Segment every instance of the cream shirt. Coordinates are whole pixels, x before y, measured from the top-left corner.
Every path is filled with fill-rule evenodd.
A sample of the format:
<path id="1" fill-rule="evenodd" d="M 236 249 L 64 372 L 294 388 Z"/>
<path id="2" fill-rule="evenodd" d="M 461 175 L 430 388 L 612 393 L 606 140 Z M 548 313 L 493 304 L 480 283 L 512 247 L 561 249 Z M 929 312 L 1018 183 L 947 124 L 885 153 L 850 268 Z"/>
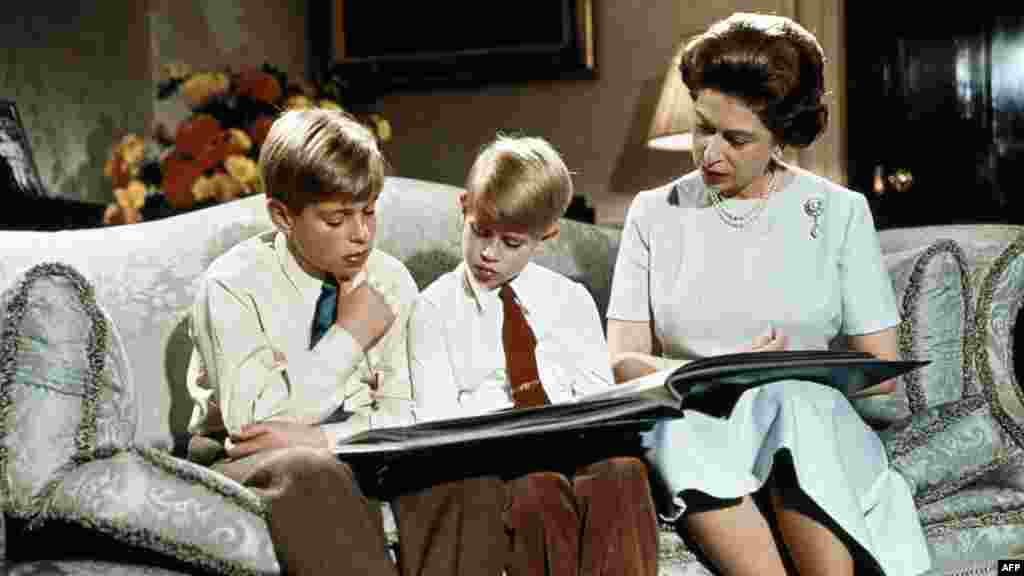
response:
<path id="1" fill-rule="evenodd" d="M 409 325 L 409 362 L 418 418 L 422 420 L 479 414 L 513 406 L 505 372 L 506 365 L 502 340 L 503 306 L 496 290 L 483 290 L 462 265 L 442 276 L 424 290 L 414 306 Z M 567 402 L 578 396 L 598 391 L 613 385 L 607 346 L 594 300 L 584 286 L 546 268 L 531 263 L 510 283 L 538 342 L 535 351 L 541 381 L 551 403 Z"/>
<path id="2" fill-rule="evenodd" d="M 388 333 L 365 355 L 351 334 L 334 324 L 312 349 L 308 348 L 316 303 L 322 290 L 322 281 L 306 273 L 291 254 L 283 235 L 273 230 L 239 244 L 213 262 L 202 279 L 191 314 L 191 333 L 195 344 L 187 378 L 188 389 L 195 403 L 189 431 L 201 434 L 225 429 L 235 433 L 245 424 L 271 419 L 318 424 L 340 407 L 354 414 L 345 421 L 321 425 L 332 443 L 372 427 L 404 425 L 412 422 L 412 394 L 405 351 L 405 325 L 418 288 L 402 262 L 378 250 L 372 250 L 363 273 L 358 278 L 381 293 L 397 317 Z M 369 384 L 371 370 L 381 375 L 377 406 L 372 406 Z"/>

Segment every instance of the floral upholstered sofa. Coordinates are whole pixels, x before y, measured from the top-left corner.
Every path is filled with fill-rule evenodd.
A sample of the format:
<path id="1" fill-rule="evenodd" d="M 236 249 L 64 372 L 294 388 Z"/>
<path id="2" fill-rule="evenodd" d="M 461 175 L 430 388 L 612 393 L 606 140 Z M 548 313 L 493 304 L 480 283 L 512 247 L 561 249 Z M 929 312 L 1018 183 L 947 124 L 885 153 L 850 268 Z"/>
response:
<path id="1" fill-rule="evenodd" d="M 253 197 L 160 221 L 110 228 L 53 232 L 0 232 L 0 504 L 0 562 L 9 574 L 278 574 L 260 500 L 236 482 L 180 459 L 191 406 L 183 383 L 190 349 L 186 314 L 202 271 L 231 246 L 270 227 L 262 197 Z M 857 408 L 883 435 L 893 464 L 912 485 L 937 572 L 967 567 L 963 562 L 1007 558 L 1020 553 L 1024 538 L 1024 396 L 1014 371 L 1013 336 L 1024 293 L 1024 229 L 1004 226 L 951 226 L 883 231 L 882 246 L 903 313 L 900 343 L 904 357 L 932 359 L 931 365 L 901 380 L 898 392 L 886 398 L 862 400 Z M 380 200 L 378 246 L 405 261 L 421 288 L 459 262 L 459 225 L 455 186 L 391 177 Z M 542 254 L 541 263 L 584 282 L 604 311 L 618 242 L 618 230 L 567 221 L 558 240 Z M 664 527 L 660 553 L 662 574 L 708 574 L 669 527 Z"/>

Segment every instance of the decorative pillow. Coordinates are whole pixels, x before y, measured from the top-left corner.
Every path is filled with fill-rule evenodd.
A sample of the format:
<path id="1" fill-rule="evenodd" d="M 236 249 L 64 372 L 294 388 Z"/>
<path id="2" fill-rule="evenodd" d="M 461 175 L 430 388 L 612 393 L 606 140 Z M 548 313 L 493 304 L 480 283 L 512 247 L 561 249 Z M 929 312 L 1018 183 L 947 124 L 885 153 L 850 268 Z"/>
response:
<path id="1" fill-rule="evenodd" d="M 153 448 L 137 448 L 108 454 L 69 471 L 55 488 L 37 525 L 43 526 L 52 521 L 76 525 L 111 536 L 117 541 L 142 549 L 154 551 L 210 573 L 230 575 L 278 575 L 280 571 L 264 516 L 266 510 L 256 495 L 235 482 L 211 470 L 174 457 Z"/>
<path id="2" fill-rule="evenodd" d="M 1 296 L 0 343 L 0 498 L 8 514 L 25 519 L 38 514 L 45 497 L 62 475 L 77 464 L 91 459 L 96 450 L 130 446 L 136 427 L 134 392 L 121 341 L 107 314 L 97 305 L 92 287 L 75 269 L 61 263 L 45 263 L 30 268 Z"/>
<path id="3" fill-rule="evenodd" d="M 1015 324 L 1024 301 L 1024 239 L 1024 233 L 1006 247 L 986 272 L 979 289 L 976 332 L 973 338 L 976 343 L 973 350 L 974 361 L 981 386 L 981 393 L 990 401 L 994 415 L 1020 446 L 1024 446 L 1024 397 L 1018 377 L 1014 372 L 1014 359 L 1012 346 Z"/>
<path id="4" fill-rule="evenodd" d="M 1016 459 L 1019 453 L 1015 443 L 995 416 L 987 399 L 979 394 L 960 400 L 928 408 L 880 432 L 892 466 L 907 480 L 918 507 L 940 500 L 981 479 Z"/>
<path id="5" fill-rule="evenodd" d="M 899 329 L 901 356 L 908 359 L 930 360 L 931 364 L 899 378 L 896 392 L 889 395 L 869 397 L 854 401 L 857 410 L 868 419 L 885 423 L 893 423 L 928 407 L 960 399 L 975 391 L 971 355 L 974 320 L 973 298 L 966 258 L 958 243 L 948 240 L 939 240 L 922 250 L 886 255 L 886 262 L 900 308 L 902 322 Z"/>

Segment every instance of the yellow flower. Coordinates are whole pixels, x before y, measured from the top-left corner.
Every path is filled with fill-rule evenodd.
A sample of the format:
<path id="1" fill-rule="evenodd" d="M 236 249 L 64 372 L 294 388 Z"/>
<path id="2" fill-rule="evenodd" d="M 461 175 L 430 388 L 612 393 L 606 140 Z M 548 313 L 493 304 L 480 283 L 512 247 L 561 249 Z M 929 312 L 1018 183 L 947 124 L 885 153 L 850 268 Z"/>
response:
<path id="1" fill-rule="evenodd" d="M 345 111 L 342 107 L 334 101 L 327 99 L 322 99 L 317 102 L 318 107 L 325 109 L 340 111 Z"/>
<path id="2" fill-rule="evenodd" d="M 230 87 L 230 81 L 227 75 L 218 72 L 212 73 L 207 72 L 194 75 L 184 82 L 181 88 L 181 92 L 188 105 L 192 108 L 197 108 L 204 105 L 214 98 L 226 94 Z"/>
<path id="3" fill-rule="evenodd" d="M 373 124 L 376 133 L 381 142 L 386 142 L 390 141 L 392 134 L 392 130 L 390 124 L 387 119 L 377 114 L 371 114 L 370 119 Z"/>
<path id="4" fill-rule="evenodd" d="M 185 78 L 191 74 L 191 68 L 187 63 L 180 61 L 173 61 L 164 64 L 162 68 L 163 76 L 164 80 L 177 80 Z"/>
<path id="5" fill-rule="evenodd" d="M 131 134 L 127 134 L 122 139 L 118 145 L 118 152 L 125 163 L 131 166 L 135 166 L 140 165 L 144 157 L 145 147 L 143 139 L 137 135 Z"/>
<path id="6" fill-rule="evenodd" d="M 242 183 L 237 180 L 232 176 L 222 172 L 218 172 L 212 177 L 215 197 L 219 202 L 225 202 L 236 199 L 243 194 L 244 189 Z"/>
<path id="7" fill-rule="evenodd" d="M 215 196 L 216 192 L 216 185 L 212 177 L 202 175 L 195 180 L 192 186 L 192 196 L 196 202 L 201 202 L 206 200 Z"/>
<path id="8" fill-rule="evenodd" d="M 229 131 L 232 150 L 243 154 L 247 153 L 252 147 L 252 140 L 244 131 L 237 128 L 231 128 Z"/>
<path id="9" fill-rule="evenodd" d="M 257 164 L 248 157 L 237 155 L 233 155 L 226 158 L 224 162 L 226 171 L 230 175 L 251 193 L 262 193 L 262 181 Z"/>
<path id="10" fill-rule="evenodd" d="M 301 94 L 297 94 L 289 97 L 285 100 L 284 105 L 285 109 L 307 109 L 313 107 L 313 102 L 307 97 Z"/>
<path id="11" fill-rule="evenodd" d="M 146 189 L 144 184 L 138 180 L 132 180 L 126 187 L 114 189 L 114 195 L 118 205 L 124 208 L 138 210 L 144 206 Z"/>

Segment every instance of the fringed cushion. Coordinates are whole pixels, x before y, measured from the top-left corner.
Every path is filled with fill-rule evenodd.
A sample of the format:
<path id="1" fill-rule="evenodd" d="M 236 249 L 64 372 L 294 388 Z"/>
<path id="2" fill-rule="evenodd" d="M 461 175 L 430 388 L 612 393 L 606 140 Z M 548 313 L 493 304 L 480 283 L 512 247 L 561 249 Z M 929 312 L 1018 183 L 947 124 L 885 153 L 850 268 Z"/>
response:
<path id="1" fill-rule="evenodd" d="M 31 267 L 2 295 L 0 345 L 0 500 L 9 514 L 24 519 L 38 514 L 47 494 L 64 473 L 79 463 L 90 460 L 97 449 L 122 449 L 130 445 L 137 426 L 133 387 L 120 338 L 103 310 L 97 305 L 91 285 L 76 271 L 65 264 L 47 263 Z"/>
<path id="2" fill-rule="evenodd" d="M 875 396 L 856 400 L 855 405 L 859 413 L 876 422 L 891 424 L 929 407 L 960 399 L 974 391 L 971 346 L 974 322 L 973 298 L 967 262 L 961 247 L 953 240 L 939 240 L 924 249 L 886 255 L 886 261 L 900 309 L 902 322 L 899 328 L 900 355 L 906 359 L 929 360 L 931 364 L 897 379 L 897 391 L 889 395 Z"/>

